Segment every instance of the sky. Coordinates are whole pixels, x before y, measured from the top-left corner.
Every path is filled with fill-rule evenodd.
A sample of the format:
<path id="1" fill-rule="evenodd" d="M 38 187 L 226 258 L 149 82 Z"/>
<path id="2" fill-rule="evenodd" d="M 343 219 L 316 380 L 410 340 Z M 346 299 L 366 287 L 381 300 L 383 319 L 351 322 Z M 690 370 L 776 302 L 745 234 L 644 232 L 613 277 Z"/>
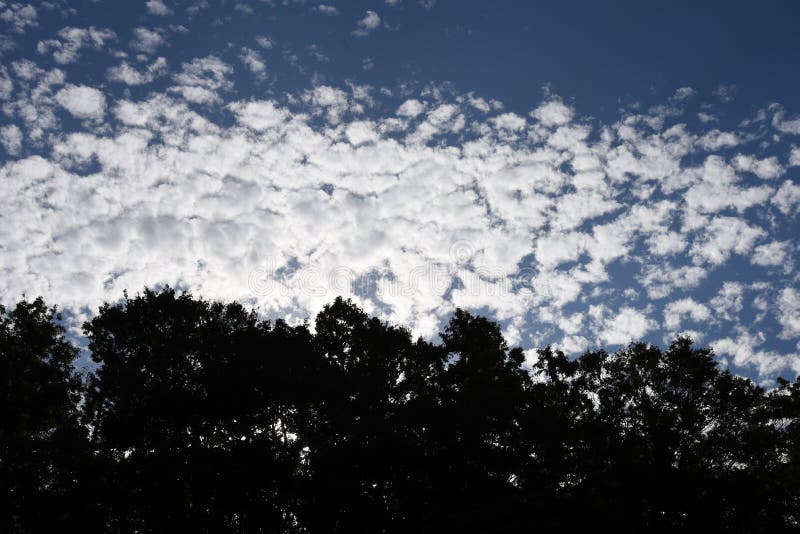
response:
<path id="1" fill-rule="evenodd" d="M 797 2 L 484 2 L 433 0 L 386 0 L 335 2 L 242 0 L 0 1 L 0 302 L 8 306 L 27 294 L 59 305 L 73 333 L 102 303 L 166 284 L 211 299 L 238 300 L 268 317 L 303 322 L 340 294 L 351 298 L 371 314 L 408 327 L 415 334 L 433 340 L 457 306 L 499 321 L 510 344 L 522 346 L 532 362 L 538 348 L 550 344 L 573 355 L 595 348 L 614 350 L 638 340 L 664 345 L 682 334 L 714 349 L 720 365 L 767 385 L 800 374 L 800 277 L 797 266 L 800 201 L 800 67 L 795 28 L 800 12 Z"/>

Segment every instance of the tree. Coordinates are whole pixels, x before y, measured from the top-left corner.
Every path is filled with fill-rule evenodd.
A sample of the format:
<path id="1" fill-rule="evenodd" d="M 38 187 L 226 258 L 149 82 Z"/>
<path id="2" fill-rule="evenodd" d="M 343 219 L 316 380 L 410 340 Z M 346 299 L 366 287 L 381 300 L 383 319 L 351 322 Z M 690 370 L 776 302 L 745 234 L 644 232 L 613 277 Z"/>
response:
<path id="1" fill-rule="evenodd" d="M 307 528 L 313 531 L 348 532 L 380 532 L 404 524 L 407 511 L 400 501 L 398 484 L 402 485 L 409 465 L 403 458 L 413 450 L 415 445 L 404 424 L 404 370 L 414 358 L 414 346 L 407 331 L 370 318 L 350 301 L 339 298 L 320 312 L 316 319 L 313 345 L 319 366 L 316 387 L 318 393 L 297 422 L 299 441 L 306 447 L 305 468 L 305 498 L 301 515 Z"/>
<path id="2" fill-rule="evenodd" d="M 786 496 L 791 493 L 773 481 L 786 467 L 781 428 L 777 427 L 764 390 L 749 381 L 719 370 L 709 350 L 694 348 L 689 338 L 678 338 L 665 352 L 651 345 L 636 343 L 613 355 L 592 351 L 572 362 L 549 350 L 541 351 L 537 371 L 547 379 L 537 384 L 542 391 L 540 398 L 566 412 L 557 422 L 566 464 L 545 455 L 539 465 L 548 470 L 560 465 L 554 480 L 562 480 L 547 492 L 559 496 L 558 519 L 550 524 L 551 530 L 562 530 L 568 510 L 581 509 L 573 528 L 606 527 L 632 532 L 666 532 L 680 529 L 751 532 L 788 530 L 796 514 Z"/>
<path id="3" fill-rule="evenodd" d="M 104 305 L 97 316 L 85 325 L 93 360 L 100 366 L 89 383 L 86 407 L 87 418 L 94 429 L 93 445 L 115 465 L 115 486 L 109 495 L 115 528 L 124 532 L 161 532 L 187 529 L 196 532 L 237 532 L 289 530 L 295 522 L 289 504 L 293 496 L 294 475 L 299 467 L 300 449 L 287 426 L 293 416 L 295 402 L 291 388 L 314 371 L 302 368 L 308 343 L 308 330 L 262 321 L 238 304 L 212 303 L 167 289 L 157 293 L 149 290 L 116 305 Z"/>
<path id="4" fill-rule="evenodd" d="M 91 460 L 88 454 L 85 428 L 80 425 L 78 407 L 81 398 L 82 384 L 72 365 L 79 351 L 64 339 L 64 328 L 59 325 L 60 318 L 55 308 L 48 308 L 42 298 L 33 301 L 21 300 L 11 312 L 0 306 L 0 403 L 2 407 L 2 421 L 0 427 L 0 507 L 3 511 L 0 529 L 6 532 L 36 532 L 55 531 L 68 522 L 80 523 L 87 532 L 99 527 L 93 522 L 94 512 L 91 501 L 85 501 L 82 492 Z"/>
<path id="5" fill-rule="evenodd" d="M 349 300 L 337 299 L 318 314 L 313 327 L 266 321 L 237 303 L 211 302 L 167 288 L 104 305 L 84 329 L 96 368 L 83 383 L 72 367 L 78 350 L 65 340 L 56 312 L 41 301 L 21 302 L 10 314 L 0 308 L 0 366 L 5 415 L 0 430 L 0 478 L 6 531 L 36 532 L 76 525 L 88 532 L 421 532 L 453 531 L 559 532 L 601 528 L 624 532 L 790 532 L 800 527 L 800 382 L 781 381 L 772 392 L 717 367 L 711 350 L 695 347 L 689 338 L 678 338 L 666 350 L 638 342 L 614 353 L 592 350 L 574 359 L 545 346 L 528 365 L 521 349 L 508 347 L 498 324 L 458 309 L 440 334 L 441 343 L 412 339 L 408 331 L 370 316 Z"/>
<path id="6" fill-rule="evenodd" d="M 522 367 L 524 356 L 520 348 L 509 349 L 497 324 L 457 308 L 441 337 L 447 365 L 436 377 L 438 404 L 427 408 L 436 417 L 430 424 L 429 439 L 424 445 L 431 460 L 428 470 L 432 474 L 427 486 L 432 496 L 427 509 L 440 511 L 428 530 L 437 531 L 454 529 L 505 530 L 515 528 L 521 514 L 518 485 L 520 457 L 526 454 L 522 447 L 521 420 L 524 410 L 526 392 L 530 385 L 529 375 Z"/>

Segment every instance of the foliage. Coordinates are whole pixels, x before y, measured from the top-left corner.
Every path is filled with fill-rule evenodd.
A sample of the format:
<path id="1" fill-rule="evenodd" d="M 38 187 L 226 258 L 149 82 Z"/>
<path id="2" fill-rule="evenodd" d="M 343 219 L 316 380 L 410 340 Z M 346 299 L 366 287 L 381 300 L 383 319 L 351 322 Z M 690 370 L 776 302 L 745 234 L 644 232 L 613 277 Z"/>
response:
<path id="1" fill-rule="evenodd" d="M 529 366 L 521 349 L 508 347 L 497 324 L 457 309 L 437 343 L 413 339 L 407 330 L 371 318 L 351 302 L 339 299 L 324 308 L 312 326 L 265 321 L 239 304 L 210 302 L 167 288 L 104 305 L 84 329 L 97 370 L 83 379 L 72 369 L 78 350 L 65 341 L 56 313 L 40 300 L 20 302 L 11 313 L 0 308 L 0 359 L 4 413 L 0 443 L 5 531 L 40 532 L 70 525 L 91 532 L 311 532 L 574 531 L 587 528 L 612 528 L 626 533 L 705 529 L 717 532 L 795 531 L 800 514 L 800 382 L 781 381 L 771 392 L 717 367 L 711 351 L 694 347 L 690 338 L 678 338 L 666 350 L 636 343 L 614 354 L 593 350 L 573 360 L 547 346 Z"/>

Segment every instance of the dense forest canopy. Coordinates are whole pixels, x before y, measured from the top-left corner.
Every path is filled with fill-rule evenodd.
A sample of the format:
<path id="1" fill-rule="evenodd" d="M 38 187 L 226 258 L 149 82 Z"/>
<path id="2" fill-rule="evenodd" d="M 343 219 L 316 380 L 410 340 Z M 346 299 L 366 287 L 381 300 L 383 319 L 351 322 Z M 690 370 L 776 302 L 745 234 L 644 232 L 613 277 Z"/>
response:
<path id="1" fill-rule="evenodd" d="M 318 314 L 313 328 L 263 320 L 240 304 L 212 302 L 167 288 L 104 305 L 83 327 L 96 371 L 79 373 L 73 364 L 80 351 L 66 340 L 55 310 L 39 299 L 0 310 L 0 388 L 4 414 L 0 428 L 1 530 L 11 532 L 230 532 L 557 532 L 609 528 L 622 532 L 662 532 L 701 528 L 711 532 L 776 532 L 797 530 L 800 514 L 800 382 L 781 381 L 770 391 L 719 368 L 709 350 L 695 347 L 689 338 L 677 338 L 667 349 L 636 343 L 612 355 L 598 349 L 571 360 L 551 347 L 539 350 L 536 362 L 527 367 L 522 350 L 508 346 L 495 322 L 456 309 L 438 343 L 412 339 L 408 330 L 370 317 L 350 301 L 338 299 Z"/>

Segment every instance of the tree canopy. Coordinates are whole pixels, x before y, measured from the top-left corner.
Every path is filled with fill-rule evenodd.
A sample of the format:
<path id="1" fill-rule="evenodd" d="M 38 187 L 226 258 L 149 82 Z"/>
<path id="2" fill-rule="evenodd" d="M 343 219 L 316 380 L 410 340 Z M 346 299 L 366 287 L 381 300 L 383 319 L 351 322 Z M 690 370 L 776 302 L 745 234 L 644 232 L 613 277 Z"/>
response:
<path id="1" fill-rule="evenodd" d="M 43 532 L 65 528 L 117 533 L 204 532 L 443 532 L 447 531 L 560 532 L 609 527 L 621 532 L 660 532 L 701 529 L 713 532 L 779 532 L 799 530 L 800 511 L 800 382 L 781 381 L 770 391 L 718 367 L 711 352 L 680 337 L 665 349 L 637 342 L 613 354 L 598 349 L 573 359 L 547 346 L 528 364 L 522 350 L 508 346 L 497 324 L 458 308 L 436 343 L 413 338 L 407 329 L 372 318 L 350 301 L 337 299 L 320 311 L 313 325 L 264 320 L 238 303 L 212 302 L 167 288 L 104 305 L 83 328 L 96 370 L 79 374 L 73 366 L 80 350 L 66 340 L 56 311 L 39 299 L 0 309 L 0 390 L 4 407 L 0 438 L 1 529 L 11 532 Z"/>

